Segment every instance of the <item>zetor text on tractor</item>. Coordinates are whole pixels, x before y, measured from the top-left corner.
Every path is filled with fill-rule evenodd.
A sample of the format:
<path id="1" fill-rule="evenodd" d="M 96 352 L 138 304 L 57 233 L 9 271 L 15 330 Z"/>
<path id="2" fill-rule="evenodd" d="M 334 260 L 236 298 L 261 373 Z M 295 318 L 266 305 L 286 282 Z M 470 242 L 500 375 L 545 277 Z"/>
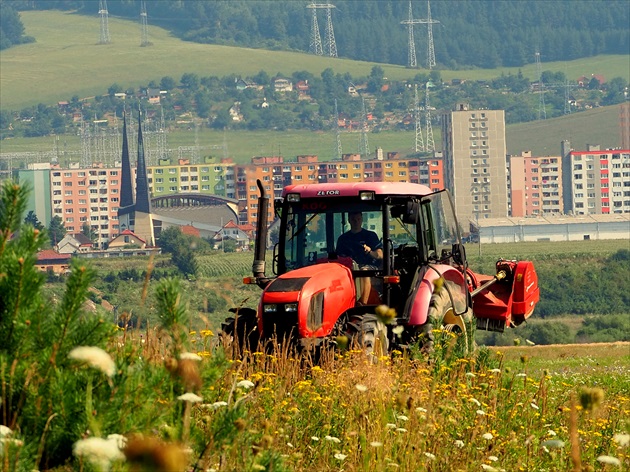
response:
<path id="1" fill-rule="evenodd" d="M 257 310 L 245 308 L 231 309 L 236 314 L 224 322 L 223 331 L 237 339 L 242 346 L 273 339 L 288 340 L 297 347 L 311 347 L 344 334 L 369 350 L 379 349 L 383 351 L 422 340 L 431 347 L 433 329 L 442 326 L 465 335 L 474 321 L 478 329 L 500 331 L 520 324 L 531 315 L 539 298 L 537 275 L 531 262 L 498 260 L 494 276 L 480 275 L 469 270 L 451 198 L 446 190 L 435 192 L 423 185 L 408 183 L 333 183 L 287 186 L 273 205 L 279 219 L 278 242 L 273 249 L 273 277 L 266 274 L 265 261 L 269 199 L 262 184 L 258 181 L 260 191 L 253 277 L 246 277 L 244 282 L 258 284 L 263 290 Z M 351 229 L 349 218 L 361 213 L 363 228 L 377 235 L 376 240 L 355 242 L 357 249 L 375 256 L 371 264 L 358 263 L 342 251 L 339 237 Z M 396 310 L 388 325 L 374 314 L 380 304 Z M 366 282 L 370 288 L 367 300 L 364 291 Z"/>

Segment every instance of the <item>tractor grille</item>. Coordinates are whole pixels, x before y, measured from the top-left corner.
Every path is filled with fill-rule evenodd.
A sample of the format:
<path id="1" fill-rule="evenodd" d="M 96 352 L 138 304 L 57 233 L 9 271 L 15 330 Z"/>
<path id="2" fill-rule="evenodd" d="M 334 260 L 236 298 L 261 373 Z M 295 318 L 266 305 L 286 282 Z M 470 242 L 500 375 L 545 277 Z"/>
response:
<path id="1" fill-rule="evenodd" d="M 290 342 L 295 341 L 299 337 L 298 324 L 298 316 L 297 312 L 286 313 L 284 310 L 284 306 L 280 305 L 278 307 L 278 311 L 274 313 L 265 313 L 263 316 L 263 332 L 264 338 L 269 339 L 276 338 L 279 343 L 281 343 L 285 340 Z"/>

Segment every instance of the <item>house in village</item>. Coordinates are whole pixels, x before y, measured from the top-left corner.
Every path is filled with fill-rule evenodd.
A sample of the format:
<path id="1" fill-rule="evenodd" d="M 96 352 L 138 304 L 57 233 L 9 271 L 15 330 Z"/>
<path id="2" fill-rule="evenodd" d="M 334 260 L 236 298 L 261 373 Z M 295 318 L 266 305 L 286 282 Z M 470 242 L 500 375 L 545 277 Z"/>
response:
<path id="1" fill-rule="evenodd" d="M 69 272 L 70 268 L 70 261 L 72 256 L 69 254 L 61 254 L 51 249 L 38 251 L 37 255 L 36 268 L 41 271 L 50 272 L 57 274 L 64 274 Z"/>
<path id="2" fill-rule="evenodd" d="M 94 243 L 87 236 L 82 233 L 75 233 L 71 234 L 66 234 L 56 247 L 58 253 L 63 254 L 67 254 L 82 253 L 90 251 L 94 247 Z"/>
<path id="3" fill-rule="evenodd" d="M 276 78 L 274 81 L 274 90 L 277 92 L 289 92 L 293 91 L 293 85 L 291 81 L 287 79 L 283 78 Z"/>
<path id="4" fill-rule="evenodd" d="M 146 241 L 135 234 L 131 230 L 126 229 L 117 236 L 110 241 L 108 246 L 108 250 L 116 250 L 130 248 L 146 249 Z"/>
<path id="5" fill-rule="evenodd" d="M 215 248 L 217 249 L 221 247 L 221 241 L 231 240 L 236 242 L 238 248 L 242 250 L 248 248 L 250 239 L 247 233 L 240 228 L 233 220 L 230 220 L 218 231 L 212 239 L 215 243 Z"/>

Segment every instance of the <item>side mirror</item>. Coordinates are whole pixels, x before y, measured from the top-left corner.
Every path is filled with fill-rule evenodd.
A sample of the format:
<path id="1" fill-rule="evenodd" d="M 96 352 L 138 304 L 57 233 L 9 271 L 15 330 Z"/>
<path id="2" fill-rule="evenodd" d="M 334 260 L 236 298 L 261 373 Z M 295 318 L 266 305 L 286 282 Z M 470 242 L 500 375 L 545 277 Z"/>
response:
<path id="1" fill-rule="evenodd" d="M 396 205 L 392 207 L 391 212 L 391 216 L 395 218 L 401 218 L 404 224 L 417 224 L 419 216 L 419 209 L 420 207 L 418 201 L 408 201 L 406 204 Z"/>
<path id="2" fill-rule="evenodd" d="M 284 199 L 280 198 L 278 198 L 274 200 L 274 213 L 277 218 L 281 217 L 282 210 L 282 206 L 284 201 Z"/>
<path id="3" fill-rule="evenodd" d="M 455 263 L 464 267 L 467 267 L 466 250 L 464 245 L 460 243 L 456 243 L 452 245 L 452 256 Z"/>

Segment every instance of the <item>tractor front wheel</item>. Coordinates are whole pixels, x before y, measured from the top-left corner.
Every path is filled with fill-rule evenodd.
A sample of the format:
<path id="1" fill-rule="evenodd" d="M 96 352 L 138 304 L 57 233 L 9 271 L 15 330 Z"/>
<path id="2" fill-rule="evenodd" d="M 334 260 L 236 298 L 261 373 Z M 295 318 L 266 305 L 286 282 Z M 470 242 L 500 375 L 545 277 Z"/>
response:
<path id="1" fill-rule="evenodd" d="M 389 353 L 389 342 L 387 326 L 373 314 L 365 314 L 360 316 L 356 316 L 351 319 L 346 330 L 349 336 L 351 343 L 363 349 L 371 360 L 375 362 L 380 357 Z"/>
<path id="2" fill-rule="evenodd" d="M 242 308 L 238 309 L 233 309 L 235 316 L 226 318 L 222 325 L 222 332 L 229 342 L 231 341 L 233 346 L 238 348 L 240 353 L 247 349 L 254 350 L 257 348 L 259 341 L 259 335 L 256 311 L 250 308 Z"/>

